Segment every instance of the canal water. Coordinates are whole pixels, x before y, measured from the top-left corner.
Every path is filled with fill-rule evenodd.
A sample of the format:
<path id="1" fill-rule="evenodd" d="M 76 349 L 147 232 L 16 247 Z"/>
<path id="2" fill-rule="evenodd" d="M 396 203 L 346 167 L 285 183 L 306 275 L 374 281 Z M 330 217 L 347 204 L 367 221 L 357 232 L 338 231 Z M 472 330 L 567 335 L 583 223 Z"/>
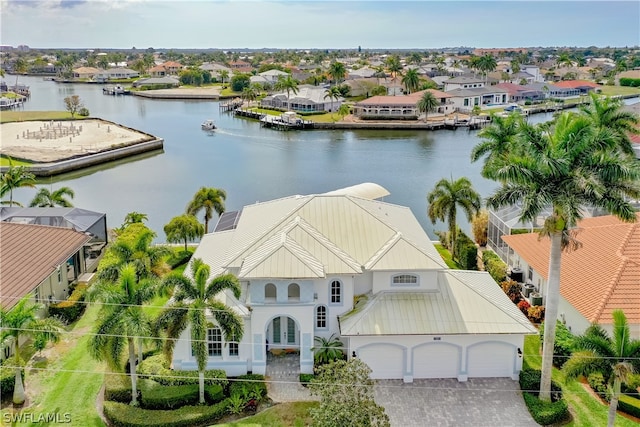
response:
<path id="1" fill-rule="evenodd" d="M 120 226 L 127 212 L 136 211 L 148 214 L 148 224 L 158 235 L 156 242 L 165 242 L 163 227 L 172 217 L 182 214 L 193 194 L 202 186 L 222 188 L 227 192 L 226 210 L 237 210 L 248 204 L 296 194 L 320 193 L 364 182 L 376 182 L 391 191 L 384 201 L 410 207 L 427 233 L 435 239 L 434 230 L 445 229 L 445 224 L 432 225 L 427 216 L 426 195 L 440 178 L 469 177 L 480 195 L 487 196 L 496 188 L 496 184 L 480 176 L 481 162 L 471 164 L 469 153 L 478 142 L 477 132 L 464 129 L 431 131 L 329 130 L 283 132 L 261 128 L 258 122 L 234 117 L 231 113 L 219 112 L 218 101 L 156 100 L 130 96 L 103 96 L 101 85 L 56 83 L 35 77 L 19 76 L 19 82 L 30 86 L 32 95 L 23 110 L 64 110 L 64 97 L 77 94 L 93 116 L 131 127 L 164 139 L 164 151 L 145 155 L 43 180 L 38 184 L 49 186 L 54 190 L 62 186 L 69 186 L 75 191 L 74 206 L 106 213 L 109 227 Z M 13 197 L 25 205 L 34 197 L 35 189 L 18 190 Z M 207 119 L 215 120 L 219 129 L 211 133 L 200 130 L 200 124 Z M 552 114 L 540 114 L 529 119 L 535 122 L 549 120 Z M 462 214 L 457 220 L 468 233 L 470 226 Z"/>

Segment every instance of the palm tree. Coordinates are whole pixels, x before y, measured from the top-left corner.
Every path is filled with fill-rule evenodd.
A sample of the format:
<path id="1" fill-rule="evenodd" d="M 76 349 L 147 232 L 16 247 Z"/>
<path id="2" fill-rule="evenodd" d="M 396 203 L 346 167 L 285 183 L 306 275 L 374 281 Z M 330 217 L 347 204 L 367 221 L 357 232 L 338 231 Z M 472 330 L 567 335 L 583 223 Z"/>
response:
<path id="1" fill-rule="evenodd" d="M 603 98 L 599 97 L 594 93 L 590 93 L 591 103 L 580 107 L 581 111 L 590 118 L 597 127 L 603 129 L 605 128 L 610 129 L 618 140 L 618 148 L 623 152 L 630 155 L 634 154 L 629 137 L 630 134 L 637 134 L 638 130 L 637 126 L 640 121 L 637 115 L 629 111 L 624 111 L 621 109 L 623 105 L 622 100 L 609 97 Z"/>
<path id="2" fill-rule="evenodd" d="M 93 358 L 99 361 L 106 361 L 112 369 L 119 370 L 121 366 L 120 362 L 125 345 L 128 345 L 129 371 L 132 387 L 132 405 L 137 405 L 137 382 L 135 340 L 150 336 L 152 330 L 150 321 L 142 306 L 156 296 L 159 290 L 159 286 L 145 280 L 138 281 L 136 267 L 132 264 L 125 264 L 120 269 L 117 282 L 99 281 L 91 293 L 91 299 L 103 303 L 93 335 L 89 343 L 89 351 Z"/>
<path id="3" fill-rule="evenodd" d="M 426 196 L 429 204 L 428 211 L 428 216 L 433 224 L 438 220 L 447 221 L 449 226 L 451 252 L 455 257 L 455 246 L 457 230 L 456 222 L 457 210 L 458 206 L 462 208 L 466 215 L 469 221 L 478 213 L 481 207 L 481 200 L 480 196 L 473 188 L 471 181 L 467 177 L 462 177 L 454 181 L 453 178 L 449 179 L 442 179 L 437 182 L 433 190 Z"/>
<path id="4" fill-rule="evenodd" d="M 224 86 L 224 84 L 225 80 L 229 78 L 229 71 L 227 70 L 222 70 L 218 72 L 219 76 L 220 76 L 222 85 Z"/>
<path id="5" fill-rule="evenodd" d="M 348 104 L 343 104 L 345 103 L 341 104 L 338 110 L 338 114 L 341 118 L 341 119 L 350 114 L 351 110 Z"/>
<path id="6" fill-rule="evenodd" d="M 225 341 L 240 341 L 243 334 L 243 323 L 238 315 L 223 303 L 216 299 L 216 295 L 227 290 L 231 291 L 236 298 L 240 297 L 241 291 L 238 279 L 232 274 L 221 275 L 210 280 L 210 267 L 197 257 L 191 263 L 190 267 L 191 277 L 179 276 L 171 276 L 166 280 L 166 284 L 174 286 L 174 295 L 169 305 L 158 317 L 156 323 L 157 329 L 166 331 L 167 337 L 164 346 L 164 350 L 167 360 L 172 360 L 175 342 L 189 326 L 191 330 L 191 347 L 197 361 L 199 374 L 200 396 L 200 403 L 204 403 L 204 372 L 206 368 L 208 356 L 206 335 L 209 324 L 206 315 L 211 315 L 223 333 Z"/>
<path id="7" fill-rule="evenodd" d="M 482 138 L 482 142 L 475 146 L 471 152 L 471 160 L 473 163 L 488 153 L 485 164 L 492 164 L 496 157 L 502 157 L 506 156 L 510 149 L 513 149 L 514 139 L 518 134 L 520 121 L 522 120 L 519 116 L 511 114 L 505 117 L 493 115 L 491 125 L 481 130 L 478 135 Z M 482 173 L 484 177 L 484 168 Z"/>
<path id="8" fill-rule="evenodd" d="M 45 307 L 42 304 L 32 303 L 32 295 L 28 294 L 19 300 L 17 304 L 12 308 L 7 310 L 0 306 L 0 324 L 2 328 L 0 332 L 0 345 L 2 349 L 13 346 L 17 361 L 13 401 L 16 405 L 24 403 L 25 399 L 24 387 L 22 381 L 20 354 L 20 340 L 26 336 L 30 336 L 40 340 L 57 342 L 63 330 L 63 326 L 58 319 L 52 318 L 38 319 L 37 313 Z"/>
<path id="9" fill-rule="evenodd" d="M 420 65 L 422 61 L 422 56 L 420 53 L 416 52 L 412 52 L 409 56 L 408 58 L 408 62 L 416 65 Z"/>
<path id="10" fill-rule="evenodd" d="M 21 204 L 13 200 L 13 190 L 22 187 L 28 187 L 35 188 L 35 175 L 28 171 L 25 166 L 13 166 L 11 158 L 9 158 L 9 168 L 0 178 L 0 199 L 8 193 L 10 197 L 8 202 L 2 200 L 1 204 L 7 204 L 11 206 L 15 205 L 22 206 Z"/>
<path id="11" fill-rule="evenodd" d="M 478 67 L 480 71 L 484 74 L 485 78 L 485 85 L 488 78 L 488 73 L 494 71 L 497 67 L 497 61 L 491 54 L 486 54 L 480 58 L 478 62 Z"/>
<path id="12" fill-rule="evenodd" d="M 147 214 L 134 211 L 127 213 L 124 219 L 123 227 L 125 227 L 131 224 L 138 223 L 143 223 L 143 222 L 148 220 L 148 216 Z"/>
<path id="13" fill-rule="evenodd" d="M 402 65 L 400 61 L 400 58 L 396 55 L 392 55 L 388 57 L 387 58 L 385 62 L 387 67 L 387 68 L 390 72 L 392 76 L 392 80 L 395 81 L 397 78 L 398 73 L 403 69 Z"/>
<path id="14" fill-rule="evenodd" d="M 205 233 L 208 233 L 208 228 L 209 220 L 212 218 L 214 210 L 220 216 L 225 210 L 224 202 L 226 198 L 226 192 L 221 189 L 210 187 L 201 187 L 196 193 L 193 198 L 186 207 L 186 214 L 197 215 L 200 211 L 204 210 L 204 219 Z"/>
<path id="15" fill-rule="evenodd" d="M 551 211 L 540 234 L 551 239 L 548 280 L 545 295 L 546 307 L 540 399 L 550 401 L 551 372 L 556 324 L 558 313 L 561 255 L 564 249 L 579 247 L 573 229 L 580 218 L 584 206 L 593 206 L 615 215 L 625 221 L 634 222 L 636 217 L 634 208 L 624 198 L 640 199 L 640 168 L 636 162 L 616 149 L 617 139 L 611 130 L 597 128 L 589 117 L 568 112 L 559 116 L 552 125 L 546 124 L 531 125 L 523 121 L 519 123 L 518 133 L 506 149 L 497 143 L 505 151 L 495 156 L 489 155 L 483 166 L 483 176 L 500 182 L 501 186 L 486 202 L 493 209 L 522 203 L 519 221 L 531 222 L 550 207 Z"/>
<path id="16" fill-rule="evenodd" d="M 314 359 L 317 364 L 326 364 L 336 360 L 342 359 L 344 355 L 344 344 L 333 333 L 329 339 L 319 336 L 313 337 L 316 345 L 310 349 L 314 352 Z"/>
<path id="17" fill-rule="evenodd" d="M 420 81 L 418 73 L 416 69 L 408 69 L 403 77 L 401 81 L 405 86 L 408 93 L 411 93 L 417 90 L 419 85 Z"/>
<path id="18" fill-rule="evenodd" d="M 384 78 L 386 81 L 386 74 L 383 66 L 377 66 L 379 67 L 375 67 L 374 70 L 375 72 L 373 76 L 376 77 L 377 81 L 377 85 L 380 85 L 380 78 Z"/>
<path id="19" fill-rule="evenodd" d="M 343 79 L 346 75 L 346 71 L 345 66 L 342 62 L 335 61 L 330 64 L 328 72 L 334 82 L 334 85 L 337 85 L 341 79 Z"/>
<path id="20" fill-rule="evenodd" d="M 241 97 L 247 101 L 247 107 L 249 107 L 251 103 L 251 101 L 255 100 L 257 97 L 256 91 L 252 87 L 248 86 L 250 87 L 244 87 L 241 94 Z"/>
<path id="21" fill-rule="evenodd" d="M 613 427 L 622 383 L 627 381 L 630 374 L 640 369 L 640 340 L 634 340 L 630 338 L 629 324 L 622 310 L 613 310 L 612 315 L 614 321 L 613 332 L 611 336 L 598 324 L 594 324 L 587 329 L 584 335 L 576 339 L 575 346 L 578 351 L 574 352 L 563 368 L 567 379 L 574 379 L 580 376 L 586 376 L 595 372 L 600 372 L 613 383 L 613 391 L 609 405 L 608 426 Z"/>
<path id="22" fill-rule="evenodd" d="M 417 104 L 417 109 L 419 113 L 425 113 L 425 122 L 427 121 L 428 115 L 431 112 L 435 111 L 438 105 L 438 101 L 433 93 L 427 90 L 424 93 L 420 99 Z"/>
<path id="23" fill-rule="evenodd" d="M 67 196 L 73 200 L 74 192 L 71 188 L 65 186 L 51 192 L 46 188 L 41 188 L 31 202 L 29 207 L 53 207 L 57 206 L 66 207 L 73 207 L 73 204 L 64 196 Z"/>
<path id="24" fill-rule="evenodd" d="M 285 76 L 280 76 L 275 84 L 275 89 L 278 90 L 285 91 L 287 94 L 287 108 L 290 109 L 290 104 L 289 100 L 290 96 L 290 93 L 297 94 L 298 92 L 298 82 L 289 75 Z"/>
<path id="25" fill-rule="evenodd" d="M 333 113 L 333 103 L 334 99 L 337 100 L 342 96 L 340 91 L 338 87 L 337 86 L 333 86 L 331 87 L 325 91 L 325 94 L 324 99 L 330 98 L 330 109 Z"/>
<path id="26" fill-rule="evenodd" d="M 16 74 L 16 78 L 15 87 L 17 91 L 18 82 L 18 78 L 20 74 L 25 74 L 28 70 L 28 64 L 24 58 L 18 57 L 15 61 L 13 67 L 13 69 Z"/>
<path id="27" fill-rule="evenodd" d="M 164 257 L 170 253 L 169 249 L 163 246 L 151 246 L 151 243 L 155 237 L 155 233 L 142 224 L 141 230 L 133 242 L 126 241 L 120 238 L 110 246 L 109 251 L 113 254 L 114 260 L 110 263 L 101 267 L 97 274 L 97 278 L 103 281 L 114 282 L 118 280 L 121 270 L 124 265 L 130 264 L 135 267 L 136 274 L 139 279 L 157 279 L 160 275 L 164 261 Z"/>

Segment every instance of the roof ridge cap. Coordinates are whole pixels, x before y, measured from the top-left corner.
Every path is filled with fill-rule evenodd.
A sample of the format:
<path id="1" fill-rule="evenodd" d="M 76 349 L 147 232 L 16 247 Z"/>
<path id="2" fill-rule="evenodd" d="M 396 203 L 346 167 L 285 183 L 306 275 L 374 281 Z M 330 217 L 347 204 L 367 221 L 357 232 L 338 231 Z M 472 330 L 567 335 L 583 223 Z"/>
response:
<path id="1" fill-rule="evenodd" d="M 614 274 L 601 298 L 597 308 L 592 318 L 588 320 L 591 322 L 596 321 L 602 314 L 606 305 L 614 291 L 618 283 L 628 259 L 625 257 L 621 256 L 622 260 L 615 274 Z"/>

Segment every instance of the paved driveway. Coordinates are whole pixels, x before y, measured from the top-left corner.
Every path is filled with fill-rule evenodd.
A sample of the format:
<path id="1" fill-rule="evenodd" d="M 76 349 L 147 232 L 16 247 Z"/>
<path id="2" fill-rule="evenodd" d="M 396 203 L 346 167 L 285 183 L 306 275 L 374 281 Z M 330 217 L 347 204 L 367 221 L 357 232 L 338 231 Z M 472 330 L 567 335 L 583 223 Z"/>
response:
<path id="1" fill-rule="evenodd" d="M 482 378 L 459 382 L 454 379 L 417 380 L 411 384 L 405 384 L 400 380 L 378 380 L 375 389 L 375 401 L 384 407 L 393 427 L 451 426 L 498 427 L 514 426 L 521 427 L 535 427 L 539 425 L 531 418 L 522 398 L 517 381 L 504 378 Z"/>

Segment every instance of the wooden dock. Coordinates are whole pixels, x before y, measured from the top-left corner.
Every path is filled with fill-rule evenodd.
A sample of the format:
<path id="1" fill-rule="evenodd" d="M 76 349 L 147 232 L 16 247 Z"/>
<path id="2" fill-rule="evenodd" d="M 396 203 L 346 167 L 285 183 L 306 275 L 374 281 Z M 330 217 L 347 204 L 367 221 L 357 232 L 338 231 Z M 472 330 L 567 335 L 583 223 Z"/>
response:
<path id="1" fill-rule="evenodd" d="M 234 115 L 250 118 L 258 120 L 261 120 L 267 114 L 257 112 L 253 110 L 244 109 L 238 108 L 232 110 L 234 113 Z"/>
<path id="2" fill-rule="evenodd" d="M 228 101 L 219 103 L 219 107 L 220 111 L 226 112 L 229 111 L 235 111 L 241 107 L 243 103 L 244 102 L 240 99 L 236 98 L 235 99 Z"/>
<path id="3" fill-rule="evenodd" d="M 264 115 L 260 120 L 260 122 L 262 127 L 273 128 L 279 130 L 290 130 L 313 129 L 315 124 L 311 121 L 299 119 L 292 121 L 284 121 L 281 117 L 268 115 Z"/>

